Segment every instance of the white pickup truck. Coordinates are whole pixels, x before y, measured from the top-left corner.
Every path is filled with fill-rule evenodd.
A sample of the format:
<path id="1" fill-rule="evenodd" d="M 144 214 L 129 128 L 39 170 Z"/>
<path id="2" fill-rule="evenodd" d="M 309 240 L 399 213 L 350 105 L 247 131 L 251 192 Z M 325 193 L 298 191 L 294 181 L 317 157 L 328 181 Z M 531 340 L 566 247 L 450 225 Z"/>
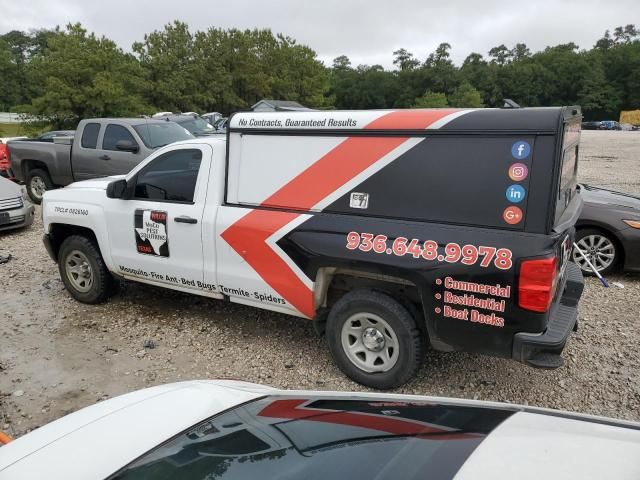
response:
<path id="1" fill-rule="evenodd" d="M 44 194 L 43 211 L 46 247 L 58 264 L 65 287 L 79 302 L 94 303 L 107 300 L 117 277 L 312 319 L 319 332 L 325 332 L 331 353 L 339 367 L 354 380 L 376 388 L 392 388 L 408 380 L 417 369 L 426 344 L 443 351 L 475 351 L 512 359 L 546 369 L 562 365 L 560 354 L 574 325 L 583 283 L 579 268 L 567 258 L 582 200 L 575 190 L 580 113 L 576 106 L 543 109 L 417 110 L 343 112 L 238 113 L 231 118 L 226 138 L 198 138 L 162 147 L 124 176 L 82 181 Z"/>

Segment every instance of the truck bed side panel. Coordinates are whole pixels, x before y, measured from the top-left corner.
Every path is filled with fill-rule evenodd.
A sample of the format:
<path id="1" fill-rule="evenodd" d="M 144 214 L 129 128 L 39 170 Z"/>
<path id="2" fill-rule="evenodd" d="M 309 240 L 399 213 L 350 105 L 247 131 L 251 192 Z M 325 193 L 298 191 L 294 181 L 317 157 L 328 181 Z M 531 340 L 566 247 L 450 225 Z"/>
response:
<path id="1" fill-rule="evenodd" d="M 62 144 L 31 141 L 16 141 L 7 143 L 10 150 L 12 168 L 17 178 L 22 181 L 26 181 L 25 175 L 26 171 L 24 167 L 26 162 L 31 161 L 39 162 L 45 165 L 54 184 L 59 185 L 67 185 L 73 181 L 70 158 L 71 146 Z"/>
<path id="2" fill-rule="evenodd" d="M 449 349 L 485 352 L 510 357 L 513 334 L 517 332 L 539 332 L 545 329 L 548 319 L 548 315 L 524 311 L 517 304 L 517 275 L 520 261 L 531 256 L 533 251 L 537 256 L 554 255 L 558 239 L 549 236 L 523 233 L 515 234 L 494 229 L 474 229 L 473 234 L 465 227 L 429 223 L 374 219 L 354 216 L 319 214 L 311 217 L 279 241 L 278 246 L 311 279 L 315 279 L 319 268 L 326 267 L 391 276 L 407 280 L 416 286 L 423 304 L 427 330 L 433 344 Z M 414 239 L 425 253 L 415 255 L 394 243 L 400 236 L 408 240 L 403 245 L 410 245 Z M 367 241 L 365 237 L 374 239 L 383 234 L 387 241 Z M 475 255 L 475 251 L 492 252 L 486 255 Z M 359 242 L 352 241 L 356 233 L 360 238 Z M 457 254 L 464 249 L 470 255 Z"/>

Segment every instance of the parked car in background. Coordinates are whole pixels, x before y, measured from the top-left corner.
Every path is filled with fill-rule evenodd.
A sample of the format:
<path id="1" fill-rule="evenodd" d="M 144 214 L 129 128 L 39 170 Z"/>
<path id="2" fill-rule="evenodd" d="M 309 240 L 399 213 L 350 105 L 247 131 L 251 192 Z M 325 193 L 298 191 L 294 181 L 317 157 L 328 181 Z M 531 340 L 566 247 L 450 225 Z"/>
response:
<path id="1" fill-rule="evenodd" d="M 10 166 L 8 156 L 7 148 L 6 144 L 0 141 L 0 176 L 7 178 L 12 178 L 13 176 L 9 170 Z"/>
<path id="2" fill-rule="evenodd" d="M 602 275 L 608 273 L 618 267 L 631 271 L 640 271 L 640 197 L 582 184 L 577 187 L 584 202 L 584 206 L 576 227 L 576 243 Z M 573 255 L 573 260 L 580 266 L 584 273 L 593 274 L 585 259 L 574 248 Z"/>
<path id="3" fill-rule="evenodd" d="M 603 126 L 601 121 L 584 121 L 586 122 L 582 122 L 581 127 L 582 130 L 599 130 L 603 129 Z"/>
<path id="4" fill-rule="evenodd" d="M 11 171 L 9 159 L 9 153 L 7 147 L 7 142 L 13 140 L 18 140 L 25 139 L 28 137 L 5 137 L 0 139 L 0 176 L 5 178 L 14 179 L 15 178 L 12 171 Z"/>
<path id="5" fill-rule="evenodd" d="M 219 117 L 213 125 L 213 127 L 217 133 L 226 133 L 228 121 L 228 117 Z"/>
<path id="6" fill-rule="evenodd" d="M 502 403 L 422 396 L 279 390 L 255 384 L 228 380 L 206 381 L 202 380 L 156 386 L 97 403 L 57 420 L 0 447 L 0 478 L 10 480 L 56 479 L 75 480 L 109 480 L 298 479 L 410 480 L 439 479 L 512 480 L 597 479 L 636 480 L 640 477 L 640 424 L 560 411 Z"/>
<path id="7" fill-rule="evenodd" d="M 18 228 L 31 225 L 33 221 L 34 208 L 21 186 L 5 178 L 0 178 L 0 231 Z"/>
<path id="8" fill-rule="evenodd" d="M 165 120 L 174 122 L 186 129 L 194 136 L 199 137 L 212 135 L 218 133 L 211 124 L 196 114 L 174 114 L 161 117 Z"/>
<path id="9" fill-rule="evenodd" d="M 621 130 L 621 126 L 619 122 L 610 120 L 601 121 L 602 129 L 607 130 Z"/>
<path id="10" fill-rule="evenodd" d="M 216 122 L 222 118 L 224 118 L 222 114 L 218 112 L 210 112 L 202 115 L 203 120 L 204 119 L 212 125 L 215 125 Z"/>
<path id="11" fill-rule="evenodd" d="M 8 143 L 9 157 L 12 171 L 18 180 L 25 182 L 28 194 L 34 203 L 40 204 L 44 192 L 80 180 L 127 173 L 156 149 L 171 143 L 194 137 L 188 131 L 173 122 L 140 118 L 108 118 L 106 119 L 90 119 L 81 121 L 74 137 L 57 137 L 52 144 L 40 141 L 13 141 Z"/>

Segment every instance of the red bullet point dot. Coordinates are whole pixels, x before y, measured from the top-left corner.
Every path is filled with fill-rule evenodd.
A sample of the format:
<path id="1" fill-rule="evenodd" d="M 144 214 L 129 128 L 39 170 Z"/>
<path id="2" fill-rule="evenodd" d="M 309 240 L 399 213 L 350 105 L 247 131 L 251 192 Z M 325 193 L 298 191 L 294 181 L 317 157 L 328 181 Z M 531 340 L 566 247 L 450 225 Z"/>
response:
<path id="1" fill-rule="evenodd" d="M 441 313 L 441 309 L 439 308 L 435 308 L 435 313 L 439 314 Z"/>
<path id="2" fill-rule="evenodd" d="M 435 297 L 438 301 L 439 300 L 442 298 L 441 294 L 436 294 Z"/>
<path id="3" fill-rule="evenodd" d="M 436 279 L 436 285 L 440 285 L 442 284 L 442 280 L 440 279 Z"/>

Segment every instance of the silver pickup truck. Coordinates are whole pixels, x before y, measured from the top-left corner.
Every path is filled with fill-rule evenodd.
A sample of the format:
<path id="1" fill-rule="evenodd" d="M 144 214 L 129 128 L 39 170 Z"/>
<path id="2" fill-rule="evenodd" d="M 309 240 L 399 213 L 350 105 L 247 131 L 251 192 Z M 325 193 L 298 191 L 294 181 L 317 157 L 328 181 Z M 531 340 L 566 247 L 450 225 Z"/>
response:
<path id="1" fill-rule="evenodd" d="M 39 204 L 45 191 L 64 186 L 76 181 L 127 173 L 159 147 L 178 141 L 194 138 L 192 134 L 174 122 L 142 118 L 85 119 L 79 123 L 74 137 L 58 137 L 51 143 L 32 141 L 12 141 L 7 144 L 11 167 L 16 179 L 25 183 L 29 195 L 33 202 Z"/>

